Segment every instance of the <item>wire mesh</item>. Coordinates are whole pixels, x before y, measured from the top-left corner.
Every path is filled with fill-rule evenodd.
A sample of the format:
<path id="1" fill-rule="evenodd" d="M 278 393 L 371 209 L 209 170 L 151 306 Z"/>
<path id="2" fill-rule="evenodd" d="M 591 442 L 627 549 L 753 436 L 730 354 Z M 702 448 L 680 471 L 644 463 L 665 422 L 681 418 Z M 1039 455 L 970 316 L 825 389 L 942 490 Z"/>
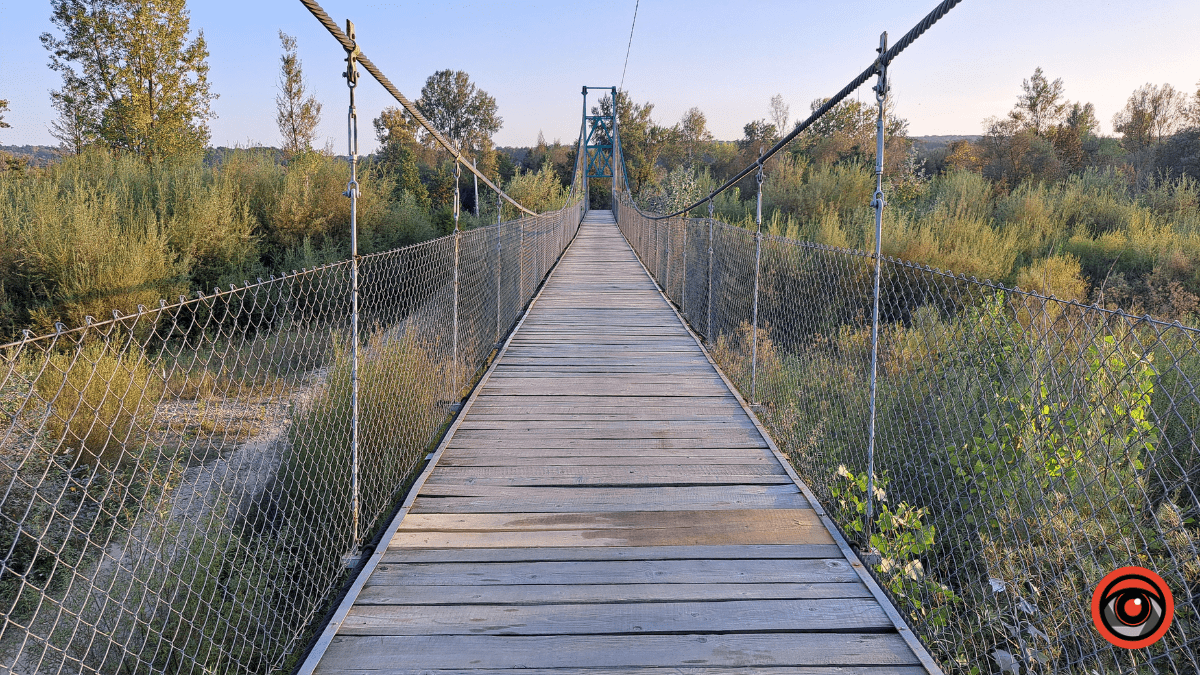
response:
<path id="1" fill-rule="evenodd" d="M 460 236 L 458 304 L 454 303 L 454 235 L 360 259 L 360 469 L 361 533 L 351 532 L 350 455 L 349 262 L 297 272 L 74 328 L 0 347 L 0 673 L 281 673 L 292 666 L 347 578 L 355 541 L 370 540 L 383 526 L 451 415 L 579 226 L 583 206 L 577 201 L 560 211 L 462 232 Z M 459 331 L 457 355 L 450 340 L 456 315 Z"/>
<path id="2" fill-rule="evenodd" d="M 889 258 L 883 260 L 876 467 L 877 508 L 870 542 L 863 542 L 873 256 L 764 234 L 759 305 L 757 377 L 758 414 L 851 543 L 879 554 L 866 559 L 881 586 L 948 673 L 1197 673 L 1200 659 L 1200 496 L 1200 456 L 1194 433 L 1200 420 L 1200 330 L 1051 298 Z M 619 225 L 645 264 L 744 395 L 750 391 L 754 249 L 753 232 L 705 219 L 651 220 L 624 198 L 616 206 Z M 1130 564 L 1155 569 L 1174 595 L 1175 619 L 1163 639 L 1149 647 L 1131 651 L 1108 644 L 1093 625 L 1090 605 L 1094 588 L 1108 572 Z M 671 247 L 673 260 L 664 260 L 663 232 L 685 232 L 690 244 Z M 712 265 L 693 264 L 712 248 Z"/>

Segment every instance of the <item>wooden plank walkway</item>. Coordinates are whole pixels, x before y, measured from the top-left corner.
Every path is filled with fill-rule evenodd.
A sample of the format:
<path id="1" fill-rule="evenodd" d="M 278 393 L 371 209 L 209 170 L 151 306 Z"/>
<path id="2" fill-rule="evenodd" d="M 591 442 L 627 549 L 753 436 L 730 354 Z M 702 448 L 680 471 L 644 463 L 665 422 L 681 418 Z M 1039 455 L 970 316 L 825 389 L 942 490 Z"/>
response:
<path id="1" fill-rule="evenodd" d="M 849 559 L 750 417 L 641 267 L 608 213 L 593 211 L 443 447 L 385 550 L 380 551 L 318 652 L 317 673 L 556 673 L 691 673 L 884 673 L 925 674 L 928 657 L 894 621 L 895 615 Z"/>

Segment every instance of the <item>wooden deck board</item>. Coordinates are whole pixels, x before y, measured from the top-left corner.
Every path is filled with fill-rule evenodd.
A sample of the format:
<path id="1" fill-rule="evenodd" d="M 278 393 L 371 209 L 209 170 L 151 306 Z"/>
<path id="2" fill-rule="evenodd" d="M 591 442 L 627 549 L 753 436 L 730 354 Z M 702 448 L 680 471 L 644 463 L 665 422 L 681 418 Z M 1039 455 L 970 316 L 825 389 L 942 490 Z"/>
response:
<path id="1" fill-rule="evenodd" d="M 745 411 L 638 263 L 607 212 L 592 212 L 455 429 L 317 665 L 316 673 L 484 675 L 571 675 L 752 672 L 761 675 L 885 674 L 910 675 L 927 672 L 874 591 L 850 562 Z"/>

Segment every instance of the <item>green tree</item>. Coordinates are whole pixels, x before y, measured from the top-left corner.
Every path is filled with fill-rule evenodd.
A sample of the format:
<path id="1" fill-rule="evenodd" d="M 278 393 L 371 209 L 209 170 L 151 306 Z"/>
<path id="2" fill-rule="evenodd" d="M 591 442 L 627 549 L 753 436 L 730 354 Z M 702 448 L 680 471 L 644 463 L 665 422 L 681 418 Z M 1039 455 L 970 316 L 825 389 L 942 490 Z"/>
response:
<path id="1" fill-rule="evenodd" d="M 790 107 L 785 103 L 781 94 L 777 94 L 770 99 L 770 119 L 781 136 L 788 132 L 787 125 L 789 118 Z"/>
<path id="2" fill-rule="evenodd" d="M 10 125 L 4 121 L 3 113 L 8 112 L 9 110 L 9 104 L 8 100 L 0 99 L 0 128 L 10 128 Z"/>
<path id="3" fill-rule="evenodd" d="M 744 137 L 737 142 L 739 146 L 745 154 L 753 159 L 758 157 L 761 152 L 775 143 L 779 138 L 776 126 L 765 120 L 756 120 L 748 123 L 743 127 Z"/>
<path id="4" fill-rule="evenodd" d="M 659 157 L 673 138 L 672 130 L 655 123 L 652 118 L 654 103 L 636 104 L 632 102 L 627 91 L 617 90 L 616 107 L 621 148 L 625 160 L 630 188 L 636 194 L 646 187 L 656 184 L 656 168 Z M 593 115 L 611 115 L 614 108 L 612 95 L 605 95 L 592 110 Z"/>
<path id="5" fill-rule="evenodd" d="M 850 100 L 845 100 L 835 106 L 796 140 L 802 153 L 819 163 L 845 161 L 873 161 L 875 153 L 875 138 L 878 112 L 876 104 Z M 886 140 L 885 157 L 889 170 L 906 155 L 908 146 L 907 134 L 908 122 L 894 114 L 894 99 L 889 99 L 885 109 L 885 136 Z M 810 110 L 814 112 L 827 103 L 827 97 L 811 101 Z"/>
<path id="6" fill-rule="evenodd" d="M 299 59 L 296 39 L 280 30 L 279 36 L 284 53 L 280 59 L 280 73 L 278 85 L 280 92 L 276 97 L 277 112 L 276 119 L 283 141 L 283 148 L 285 155 L 290 156 L 311 150 L 316 128 L 320 121 L 322 105 L 314 95 L 305 96 L 307 87 L 302 71 L 302 65 Z"/>
<path id="7" fill-rule="evenodd" d="M 679 140 L 684 161 L 690 163 L 696 160 L 707 146 L 713 142 L 714 137 L 707 127 L 707 119 L 703 112 L 696 106 L 686 111 L 676 127 L 676 134 Z"/>
<path id="8" fill-rule="evenodd" d="M 1084 168 L 1087 157 L 1085 145 L 1093 136 L 1099 125 L 1093 104 L 1075 102 L 1070 105 L 1063 122 L 1054 128 L 1050 133 L 1051 140 L 1061 160 L 1071 171 L 1078 172 Z"/>
<path id="9" fill-rule="evenodd" d="M 497 115 L 498 109 L 495 99 L 472 83 L 467 73 L 463 71 L 452 71 L 447 69 L 436 72 L 428 78 L 421 91 L 421 96 L 416 102 L 417 107 L 433 126 L 459 149 L 479 152 L 491 150 L 492 136 L 502 128 L 503 119 Z M 432 138 L 425 138 L 427 143 L 432 144 Z"/>
<path id="10" fill-rule="evenodd" d="M 1011 119 L 1019 123 L 1021 127 L 1032 130 L 1037 136 L 1044 137 L 1058 124 L 1062 121 L 1067 112 L 1069 104 L 1063 99 L 1064 85 L 1061 77 L 1049 82 L 1039 66 L 1031 77 L 1022 82 L 1023 93 L 1018 97 L 1018 102 L 1009 115 Z"/>
<path id="11" fill-rule="evenodd" d="M 202 32 L 189 41 L 190 21 L 184 0 L 52 0 L 52 22 L 63 35 L 43 34 L 40 39 L 50 53 L 50 67 L 61 74 L 64 86 L 51 95 L 59 116 L 51 131 L 73 152 L 93 142 L 152 158 L 199 154 L 209 142 L 208 120 L 215 117 L 210 105 L 215 98 L 208 83 L 207 46 Z"/>
<path id="12" fill-rule="evenodd" d="M 1123 110 L 1114 115 L 1113 122 L 1114 130 L 1123 135 L 1123 143 L 1128 150 L 1135 151 L 1156 144 L 1175 131 L 1183 121 L 1186 107 L 1186 97 L 1184 93 L 1175 89 L 1170 84 L 1156 85 L 1148 83 L 1134 91 L 1129 98 Z"/>
<path id="13" fill-rule="evenodd" d="M 426 208 L 430 207 L 430 197 L 427 189 L 420 177 L 420 170 L 417 163 L 417 142 L 414 135 L 415 124 L 402 109 L 392 106 L 384 109 L 373 122 L 380 148 L 376 155 L 379 166 L 394 176 L 397 192 L 406 192 L 411 195 L 417 204 Z"/>

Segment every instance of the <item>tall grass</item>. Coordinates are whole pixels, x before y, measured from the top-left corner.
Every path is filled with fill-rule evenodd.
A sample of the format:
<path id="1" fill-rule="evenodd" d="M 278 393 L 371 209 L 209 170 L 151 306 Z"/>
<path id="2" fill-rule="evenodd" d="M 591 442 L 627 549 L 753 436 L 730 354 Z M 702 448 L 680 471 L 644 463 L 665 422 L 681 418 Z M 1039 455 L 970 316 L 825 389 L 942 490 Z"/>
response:
<path id="1" fill-rule="evenodd" d="M 1029 181 L 1007 190 L 974 171 L 955 169 L 933 177 L 898 176 L 884 187 L 890 201 L 885 211 L 883 251 L 888 255 L 958 273 L 1092 303 L 1170 318 L 1186 318 L 1200 311 L 1200 186 L 1189 178 L 1155 181 L 1139 191 L 1128 176 L 1115 170 L 1089 170 L 1052 183 Z M 874 247 L 873 214 L 869 205 L 874 187 L 871 168 L 857 163 L 813 164 L 802 158 L 785 157 L 769 167 L 763 189 L 764 229 L 769 233 L 833 246 L 869 250 Z M 753 193 L 717 199 L 718 211 L 724 220 L 754 229 Z"/>
<path id="2" fill-rule="evenodd" d="M 289 567 L 297 572 L 290 592 L 319 597 L 343 574 L 342 560 L 335 552 L 352 552 L 356 535 L 352 526 L 351 397 L 351 364 L 349 350 L 344 340 L 336 340 L 337 350 L 320 390 L 297 411 L 289 431 L 290 448 L 284 460 L 279 497 L 287 523 L 287 535 L 298 543 Z M 374 531 L 402 493 L 450 413 L 438 403 L 449 378 L 449 365 L 440 363 L 415 337 L 377 331 L 363 344 L 359 369 L 359 455 L 360 515 L 357 537 Z"/>
<path id="3" fill-rule="evenodd" d="M 84 324 L 85 317 L 108 318 L 114 309 L 127 314 L 192 291 L 211 293 L 214 287 L 345 259 L 349 252 L 349 200 L 344 197 L 348 170 L 343 160 L 318 153 L 305 153 L 282 165 L 274 152 L 250 150 L 227 153 L 214 165 L 188 160 L 155 163 L 97 148 L 27 172 L 0 172 L 0 343 L 13 338 L 22 328 L 49 333 L 57 321 L 73 327 Z M 436 235 L 429 212 L 402 191 L 395 192 L 392 177 L 365 167 L 361 181 L 358 217 L 361 253 L 372 253 L 422 241 Z"/>
<path id="4" fill-rule="evenodd" d="M 48 409 L 45 425 L 50 436 L 44 440 L 53 452 L 72 456 L 72 464 L 113 464 L 136 457 L 146 441 L 154 411 L 163 394 L 163 380 L 152 369 L 149 361 L 138 347 L 129 348 L 104 341 L 81 346 L 69 352 L 49 354 L 41 364 L 33 386 Z"/>

